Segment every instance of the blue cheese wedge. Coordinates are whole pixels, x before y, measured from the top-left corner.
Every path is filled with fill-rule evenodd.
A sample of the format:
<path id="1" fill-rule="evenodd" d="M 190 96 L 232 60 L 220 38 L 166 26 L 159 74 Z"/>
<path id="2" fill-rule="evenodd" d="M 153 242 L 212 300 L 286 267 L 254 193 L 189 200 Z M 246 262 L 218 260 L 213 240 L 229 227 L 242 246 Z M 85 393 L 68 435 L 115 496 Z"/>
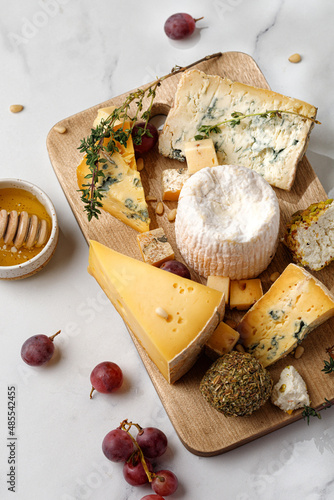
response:
<path id="1" fill-rule="evenodd" d="M 267 90 L 257 88 L 216 76 L 209 75 L 197 70 L 191 70 L 182 75 L 177 90 L 173 107 L 170 111 L 159 139 L 159 150 L 162 155 L 181 161 L 185 161 L 185 143 L 194 139 L 202 125 L 212 126 L 231 118 L 232 113 L 237 112 L 248 114 L 264 113 L 269 110 L 281 110 L 299 114 L 308 118 L 286 113 L 272 117 L 255 116 L 244 119 L 234 126 L 230 124 L 221 125 L 220 132 L 210 134 L 215 146 L 219 164 L 241 165 L 253 169 L 265 178 L 271 185 L 290 191 L 295 178 L 297 166 L 306 149 L 310 133 L 314 123 L 309 118 L 315 119 L 317 109 L 308 103 Z"/>
<path id="2" fill-rule="evenodd" d="M 164 228 L 157 228 L 150 231 L 143 233 L 137 235 L 137 240 L 143 260 L 147 263 L 154 266 L 159 267 L 163 262 L 174 259 L 174 254 L 173 250 L 163 229 Z"/>
<path id="3" fill-rule="evenodd" d="M 310 399 L 308 394 L 307 387 L 302 377 L 294 367 L 290 365 L 283 369 L 278 382 L 273 388 L 271 398 L 271 402 L 290 415 L 295 410 L 310 405 Z"/>
<path id="4" fill-rule="evenodd" d="M 240 334 L 242 343 L 248 352 L 256 357 L 265 367 L 270 365 L 287 355 L 315 328 L 334 315 L 334 298 L 328 289 L 323 284 L 304 269 L 294 264 L 289 264 L 284 271 L 271 287 L 244 316 L 238 325 L 237 329 Z"/>

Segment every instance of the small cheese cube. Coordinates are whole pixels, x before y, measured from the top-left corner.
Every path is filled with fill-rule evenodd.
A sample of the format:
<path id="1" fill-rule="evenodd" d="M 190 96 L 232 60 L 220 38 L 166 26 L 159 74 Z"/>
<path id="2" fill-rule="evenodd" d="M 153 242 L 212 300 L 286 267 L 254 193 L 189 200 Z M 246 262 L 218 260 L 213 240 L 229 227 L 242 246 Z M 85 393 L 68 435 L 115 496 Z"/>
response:
<path id="1" fill-rule="evenodd" d="M 210 167 L 219 165 L 213 141 L 211 138 L 202 140 L 186 142 L 184 145 L 184 150 L 188 168 L 189 173 L 192 174 L 205 167 Z"/>
<path id="2" fill-rule="evenodd" d="M 185 182 L 189 176 L 188 170 L 185 168 L 181 168 L 177 169 L 167 169 L 162 172 L 162 199 L 170 201 L 177 201 L 179 197 L 180 192 Z"/>
<path id="3" fill-rule="evenodd" d="M 245 310 L 251 307 L 258 300 L 262 297 L 263 293 L 262 285 L 260 279 L 252 279 L 248 280 L 241 280 L 231 281 L 230 288 L 230 308 L 236 308 L 239 310 Z"/>
<path id="4" fill-rule="evenodd" d="M 231 351 L 239 339 L 240 336 L 239 333 L 222 321 L 217 327 L 205 345 L 205 352 L 209 357 L 214 359 L 223 355 Z"/>
<path id="5" fill-rule="evenodd" d="M 207 286 L 208 286 L 224 293 L 225 299 L 225 304 L 226 306 L 229 302 L 230 286 L 230 278 L 228 277 L 209 275 L 207 281 Z"/>
<path id="6" fill-rule="evenodd" d="M 142 233 L 137 235 L 137 240 L 144 262 L 158 267 L 165 261 L 174 259 L 174 253 L 172 248 L 168 241 L 167 237 L 164 232 L 163 228 L 158 228 L 153 230 Z"/>

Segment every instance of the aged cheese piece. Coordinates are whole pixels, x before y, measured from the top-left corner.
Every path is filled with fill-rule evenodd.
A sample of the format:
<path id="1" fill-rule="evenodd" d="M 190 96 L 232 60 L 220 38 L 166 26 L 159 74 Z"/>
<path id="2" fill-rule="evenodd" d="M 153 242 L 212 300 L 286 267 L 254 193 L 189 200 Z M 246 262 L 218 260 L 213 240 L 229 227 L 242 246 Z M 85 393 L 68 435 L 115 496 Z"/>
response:
<path id="1" fill-rule="evenodd" d="M 208 356 L 214 359 L 221 356 L 226 353 L 230 352 L 238 341 L 240 336 L 238 332 L 231 328 L 230 326 L 223 322 L 221 322 L 217 327 L 206 343 L 205 346 L 205 351 Z"/>
<path id="2" fill-rule="evenodd" d="M 263 366 L 268 366 L 285 356 L 295 348 L 308 334 L 312 330 L 334 315 L 334 298 L 326 287 L 318 280 L 305 270 L 294 264 L 289 264 L 281 275 L 272 285 L 268 292 L 261 297 L 256 303 L 245 315 L 237 327 L 241 337 L 244 347 L 261 362 Z"/>
<path id="3" fill-rule="evenodd" d="M 231 281 L 230 288 L 230 309 L 235 308 L 239 310 L 245 310 L 250 308 L 263 294 L 262 284 L 260 279 L 254 279 L 250 280 L 243 280 Z"/>
<path id="4" fill-rule="evenodd" d="M 224 299 L 222 293 L 200 284 L 118 253 L 95 241 L 91 241 L 90 246 L 88 271 L 94 276 L 126 323 L 168 382 L 173 383 L 188 371 L 196 360 L 202 348 L 224 315 Z"/>
<path id="5" fill-rule="evenodd" d="M 232 113 L 239 112 L 245 114 L 263 113 L 269 110 L 285 110 L 312 118 L 316 116 L 316 108 L 302 101 L 284 96 L 268 90 L 256 88 L 216 76 L 207 75 L 199 70 L 191 70 L 182 75 L 177 90 L 173 107 L 170 111 L 159 139 L 160 154 L 183 161 L 185 157 L 185 143 L 194 139 L 200 126 L 205 125 L 212 126 L 231 118 Z M 313 121 L 293 114 L 283 113 L 279 116 L 254 116 L 243 120 L 234 126 L 230 124 L 221 125 L 220 132 L 211 134 L 217 153 L 219 164 L 228 164 L 241 165 L 257 171 L 272 185 L 289 191 L 294 181 L 297 165 L 306 149 L 310 132 L 313 126 Z"/>
<path id="6" fill-rule="evenodd" d="M 128 143 L 126 147 L 118 143 L 117 144 L 119 151 L 115 151 L 111 156 L 102 151 L 100 158 L 107 160 L 105 163 L 99 163 L 99 167 L 104 173 L 104 177 L 100 177 L 97 185 L 102 187 L 103 197 L 101 201 L 103 204 L 103 209 L 126 224 L 140 232 L 148 231 L 150 222 L 145 196 L 141 181 L 140 174 L 136 169 L 134 152 L 131 138 L 129 138 Z M 77 168 L 77 178 L 80 190 L 90 181 L 84 177 L 90 173 L 85 155 Z M 105 139 L 104 145 L 107 145 L 109 139 Z M 124 129 L 128 126 L 125 122 Z"/>
<path id="7" fill-rule="evenodd" d="M 181 190 L 185 181 L 189 178 L 189 174 L 187 168 L 180 168 L 178 169 L 167 169 L 162 172 L 162 199 L 170 201 L 177 201 Z"/>
<path id="8" fill-rule="evenodd" d="M 210 137 L 208 139 L 197 141 L 189 141 L 184 144 L 184 151 L 187 163 L 188 171 L 191 175 L 192 174 L 205 167 L 210 167 L 218 165 L 218 161 L 213 141 Z"/>
<path id="9" fill-rule="evenodd" d="M 274 385 L 271 397 L 271 402 L 290 415 L 294 410 L 310 405 L 310 399 L 308 394 L 306 385 L 303 379 L 296 369 L 292 366 L 288 366 L 281 372 L 279 381 Z"/>
<path id="10" fill-rule="evenodd" d="M 230 278 L 228 277 L 210 275 L 212 276 L 208 276 L 207 281 L 207 286 L 211 287 L 224 293 L 225 299 L 225 305 L 228 305 L 229 301 L 230 291 Z"/>
<path id="11" fill-rule="evenodd" d="M 179 199 L 175 225 L 176 243 L 183 257 L 194 270 L 205 277 L 212 275 L 227 276 L 233 279 L 246 279 L 256 277 L 268 266 L 274 255 L 277 246 L 279 226 L 279 208 L 278 201 L 273 189 L 259 174 L 247 168 L 227 165 L 201 169 L 190 177 L 183 186 Z"/>
<path id="12" fill-rule="evenodd" d="M 158 267 L 165 261 L 174 259 L 174 253 L 172 248 L 163 229 L 162 228 L 158 228 L 153 230 L 137 235 L 137 240 L 144 262 Z"/>
<path id="13" fill-rule="evenodd" d="M 305 210 L 297 213 L 293 215 L 288 225 L 284 238 L 284 242 L 292 253 L 294 261 L 308 267 L 312 270 L 317 271 L 329 264 L 334 258 L 334 203 L 332 199 L 312 204 Z"/>

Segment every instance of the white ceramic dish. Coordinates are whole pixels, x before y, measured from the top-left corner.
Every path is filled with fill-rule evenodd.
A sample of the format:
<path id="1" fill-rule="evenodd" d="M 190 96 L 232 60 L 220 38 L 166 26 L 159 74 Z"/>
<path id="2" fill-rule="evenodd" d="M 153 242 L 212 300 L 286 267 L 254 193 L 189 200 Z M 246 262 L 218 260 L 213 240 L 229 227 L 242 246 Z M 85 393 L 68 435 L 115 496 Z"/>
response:
<path id="1" fill-rule="evenodd" d="M 52 222 L 51 234 L 44 248 L 36 256 L 24 263 L 12 266 L 0 266 L 0 279 L 12 280 L 25 278 L 34 274 L 46 266 L 53 255 L 57 245 L 59 233 L 59 229 L 57 217 L 55 209 L 49 197 L 37 186 L 29 182 L 18 179 L 13 179 L 9 178 L 0 180 L 0 189 L 7 188 L 13 188 L 22 189 L 31 193 L 37 198 L 40 203 L 44 206 L 50 217 Z"/>

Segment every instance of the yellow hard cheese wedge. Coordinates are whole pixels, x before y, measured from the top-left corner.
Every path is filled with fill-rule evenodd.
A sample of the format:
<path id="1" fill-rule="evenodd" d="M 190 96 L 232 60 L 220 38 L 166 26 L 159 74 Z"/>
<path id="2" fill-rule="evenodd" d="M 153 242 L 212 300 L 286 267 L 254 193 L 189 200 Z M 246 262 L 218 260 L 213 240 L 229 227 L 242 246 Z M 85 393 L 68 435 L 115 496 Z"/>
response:
<path id="1" fill-rule="evenodd" d="M 334 315 L 334 298 L 326 287 L 318 280 L 305 270 L 294 264 L 289 264 L 281 275 L 273 284 L 267 293 L 263 295 L 245 315 L 238 325 L 237 329 L 240 334 L 244 347 L 261 362 L 264 367 L 272 364 L 289 353 L 306 337 L 308 333 Z"/>
<path id="2" fill-rule="evenodd" d="M 136 170 L 136 166 L 134 152 L 131 137 L 129 137 L 126 147 L 118 143 L 117 144 L 119 151 L 115 151 L 112 155 L 101 153 L 102 157 L 107 163 L 100 163 L 98 168 L 104 171 L 104 177 L 100 177 L 97 186 L 102 187 L 103 197 L 101 201 L 103 205 L 103 209 L 129 226 L 140 232 L 148 231 L 150 222 L 147 206 L 139 172 Z M 77 179 L 80 190 L 90 181 L 84 177 L 90 172 L 84 156 L 77 169 Z M 122 126 L 125 128 L 130 125 L 125 124 L 114 127 L 116 128 Z M 107 145 L 109 139 L 105 139 L 104 145 Z"/>
<path id="3" fill-rule="evenodd" d="M 225 307 L 223 293 L 200 284 L 118 253 L 95 241 L 90 241 L 88 272 L 96 279 L 128 326 L 167 381 L 172 384 L 185 374 L 195 362 L 202 348 L 218 324 L 223 319 Z"/>

